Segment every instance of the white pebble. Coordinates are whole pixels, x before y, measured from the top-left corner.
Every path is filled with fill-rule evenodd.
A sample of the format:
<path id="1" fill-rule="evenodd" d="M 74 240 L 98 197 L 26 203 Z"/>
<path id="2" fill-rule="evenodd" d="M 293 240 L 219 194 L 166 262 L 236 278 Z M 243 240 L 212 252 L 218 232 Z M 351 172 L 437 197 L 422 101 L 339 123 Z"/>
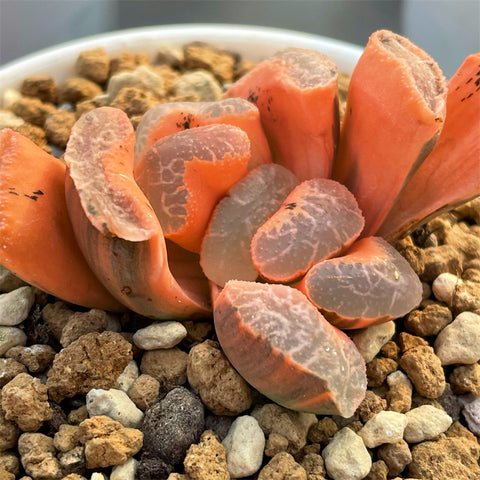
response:
<path id="1" fill-rule="evenodd" d="M 0 326 L 0 356 L 2 356 L 11 348 L 15 346 L 25 346 L 27 339 L 26 334 L 21 329 L 14 327 Z"/>
<path id="2" fill-rule="evenodd" d="M 451 273 L 442 273 L 436 277 L 432 284 L 432 289 L 433 293 L 438 300 L 443 302 L 450 306 L 452 305 L 452 301 L 455 290 L 458 284 L 463 282 L 457 276 Z"/>
<path id="3" fill-rule="evenodd" d="M 106 476 L 102 473 L 95 472 L 91 474 L 90 480 L 108 480 Z"/>
<path id="4" fill-rule="evenodd" d="M 29 286 L 25 286 L 4 294 L 0 295 L 0 325 L 9 326 L 14 326 L 19 324 L 27 318 L 30 310 L 35 300 L 35 296 L 34 289 Z"/>
<path id="5" fill-rule="evenodd" d="M 131 360 L 127 365 L 122 373 L 116 378 L 115 388 L 122 391 L 127 392 L 132 386 L 136 380 L 139 376 L 139 369 L 137 364 L 135 360 Z"/>
<path id="6" fill-rule="evenodd" d="M 408 422 L 404 432 L 404 440 L 410 443 L 417 443 L 433 439 L 448 429 L 452 423 L 452 418 L 444 411 L 431 405 L 423 405 L 409 411 L 405 415 L 407 418 Z"/>
<path id="7" fill-rule="evenodd" d="M 355 433 L 348 427 L 345 427 L 335 434 L 333 438 L 323 451 L 322 455 L 328 475 L 334 480 L 361 480 L 369 473 L 372 465 L 372 461 L 370 456 L 361 437 Z"/>
<path id="8" fill-rule="evenodd" d="M 115 389 L 106 390 L 98 389 L 91 389 L 86 396 L 86 406 L 90 417 L 101 415 L 105 415 L 119 422 L 124 426 L 130 428 L 139 428 L 143 421 L 144 415 L 142 411 L 136 407 L 134 403 L 125 392 Z"/>
<path id="9" fill-rule="evenodd" d="M 459 397 L 460 402 L 463 407 L 462 411 L 468 426 L 471 432 L 475 434 L 480 436 L 480 397 L 476 397 L 472 395 L 467 395 Z"/>
<path id="10" fill-rule="evenodd" d="M 364 329 L 352 332 L 350 335 L 357 348 L 364 359 L 366 363 L 371 362 L 384 345 L 392 338 L 395 333 L 395 324 L 392 320 L 381 324 L 372 326 Z"/>
<path id="11" fill-rule="evenodd" d="M 395 443 L 402 440 L 407 421 L 405 414 L 392 411 L 380 411 L 367 421 L 363 428 L 357 433 L 363 440 L 366 446 L 370 448 L 374 448 L 380 445 L 388 443 L 389 444 Z"/>
<path id="12" fill-rule="evenodd" d="M 227 434 L 222 443 L 226 450 L 227 456 L 227 465 L 231 478 L 242 478 L 252 475 L 258 471 L 262 465 L 263 455 L 265 444 L 265 436 L 256 419 L 249 415 L 245 415 L 237 418 L 232 424 Z"/>
<path id="13" fill-rule="evenodd" d="M 472 364 L 480 360 L 480 315 L 470 312 L 462 312 L 455 318 L 453 322 L 446 326 L 438 335 L 434 345 L 436 355 L 440 358 L 442 365 L 461 364 Z"/>
<path id="14" fill-rule="evenodd" d="M 167 321 L 155 323 L 137 331 L 133 336 L 133 341 L 137 347 L 144 350 L 167 349 L 172 348 L 178 344 L 187 335 L 187 331 L 183 324 L 173 321 Z"/>
<path id="15" fill-rule="evenodd" d="M 0 128 L 15 128 L 20 126 L 24 124 L 26 122 L 20 117 L 19 117 L 12 112 L 7 110 L 0 110 Z"/>
<path id="16" fill-rule="evenodd" d="M 124 463 L 113 467 L 112 472 L 110 476 L 110 480 L 134 480 L 136 471 L 137 470 L 138 462 L 135 458 L 131 457 Z"/>
<path id="17" fill-rule="evenodd" d="M 12 105 L 22 97 L 22 94 L 17 90 L 12 88 L 8 88 L 4 90 L 3 95 L 3 99 L 2 103 L 4 108 L 7 109 L 11 108 Z"/>

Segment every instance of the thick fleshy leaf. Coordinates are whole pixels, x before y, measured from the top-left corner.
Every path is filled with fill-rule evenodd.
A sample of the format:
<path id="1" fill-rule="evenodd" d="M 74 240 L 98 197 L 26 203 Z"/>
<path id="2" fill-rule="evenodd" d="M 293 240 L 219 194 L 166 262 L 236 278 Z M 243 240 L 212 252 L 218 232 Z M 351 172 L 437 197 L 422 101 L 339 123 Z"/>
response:
<path id="1" fill-rule="evenodd" d="M 422 298 L 422 288 L 420 280 L 408 263 L 389 243 L 378 237 L 366 237 L 356 242 L 344 256 L 323 261 L 312 267 L 297 286 L 323 314 L 332 324 L 343 329 L 363 328 L 373 324 L 382 323 L 403 316 L 419 305 Z"/>
<path id="2" fill-rule="evenodd" d="M 339 122 L 337 86 L 337 69 L 335 64 L 324 55 L 316 51 L 294 48 L 289 48 L 262 62 L 228 89 L 225 96 L 244 98 L 255 104 L 260 111 L 261 121 L 271 146 L 274 161 L 291 170 L 301 181 L 317 177 L 326 178 L 330 176 L 337 146 Z"/>
<path id="3" fill-rule="evenodd" d="M 364 397 L 366 388 L 365 363 L 351 339 L 341 331 L 329 324 L 301 292 L 288 286 L 236 281 L 229 281 L 216 299 L 214 307 L 214 317 L 216 332 L 223 350 L 238 372 L 260 392 L 287 408 L 321 414 L 337 414 L 347 418 L 352 415 Z"/>
<path id="4" fill-rule="evenodd" d="M 238 98 L 232 98 L 211 102 L 183 102 L 163 103 L 151 109 L 144 114 L 136 130 L 135 163 L 139 163 L 152 145 L 162 138 L 184 130 L 212 124 L 228 124 L 236 126 L 245 131 L 249 138 L 251 146 L 251 157 L 248 164 L 250 170 L 262 164 L 271 162 L 271 155 L 267 140 L 260 121 L 260 115 L 256 106 L 245 100 Z"/>
<path id="5" fill-rule="evenodd" d="M 298 183 L 298 179 L 290 171 L 279 165 L 273 164 L 265 164 L 256 168 L 231 188 L 227 196 L 220 201 L 213 214 L 203 241 L 201 251 L 201 265 L 207 277 L 218 285 L 223 286 L 230 279 L 253 281 L 257 279 L 258 273 L 253 264 L 250 251 L 251 240 L 257 230 L 271 215 L 275 213 L 287 196 Z"/>
<path id="6" fill-rule="evenodd" d="M 445 123 L 438 141 L 433 150 L 406 186 L 379 230 L 378 234 L 392 241 L 411 231 L 427 221 L 432 217 L 459 204 L 463 203 L 480 194 L 480 52 L 467 57 L 456 73 L 448 82 L 447 113 Z"/>
<path id="7" fill-rule="evenodd" d="M 129 241 L 118 237 L 105 235 L 95 228 L 87 217 L 71 178 L 67 174 L 66 183 L 66 194 L 68 209 L 78 243 L 90 266 L 105 287 L 110 291 L 112 295 L 130 309 L 144 316 L 160 319 L 178 318 L 203 317 L 211 313 L 207 280 L 203 275 L 198 263 L 198 256 L 184 251 L 177 246 L 173 246 L 173 251 L 167 251 L 166 243 L 160 228 L 159 233 L 145 241 Z"/>
<path id="8" fill-rule="evenodd" d="M 45 152 L 26 137 L 9 129 L 1 129 L 0 134 L 0 263 L 27 282 L 45 291 L 69 302 L 91 308 L 97 308 L 109 310 L 121 310 L 122 306 L 108 292 L 90 270 L 76 242 L 66 207 L 64 187 L 65 165 L 59 160 Z"/>
<path id="9" fill-rule="evenodd" d="M 245 132 L 237 127 L 225 124 L 215 124 L 187 130 L 162 138 L 149 149 L 135 169 L 135 177 L 138 184 L 152 205 L 162 227 L 165 236 L 188 250 L 199 253 L 202 239 L 212 212 L 217 203 L 233 185 L 248 173 L 247 167 L 250 156 L 250 143 Z"/>
<path id="10" fill-rule="evenodd" d="M 131 309 L 143 315 L 155 318 L 166 318 L 204 316 L 210 311 L 208 285 L 202 273 L 196 255 L 196 267 L 192 254 L 176 249 L 170 265 L 162 229 L 148 200 L 133 179 L 133 153 L 130 130 L 125 123 L 130 121 L 122 111 L 111 108 L 96 109 L 82 117 L 73 129 L 73 139 L 68 143 L 65 156 L 70 165 L 77 167 L 75 178 L 67 171 L 65 186 L 68 211 L 77 241 L 92 270 L 114 297 Z M 93 212 L 90 206 L 94 200 L 102 207 Z M 97 228 L 99 217 L 107 227 Z M 140 231 L 146 217 L 148 229 Z M 99 200 L 92 198 L 95 193 L 103 197 Z M 192 268 L 185 270 L 185 264 L 192 263 Z M 134 233 L 138 222 L 140 233 Z M 83 191 L 83 202 L 79 190 Z M 94 186 L 89 185 L 94 178 Z M 179 275 L 175 278 L 172 271 Z M 92 125 L 97 126 L 93 132 Z"/>
<path id="11" fill-rule="evenodd" d="M 75 123 L 70 136 L 64 158 L 86 214 L 93 225 L 101 232 L 107 235 L 113 235 L 131 241 L 140 241 L 150 238 L 159 232 L 159 226 L 152 208 L 133 179 L 133 150 L 135 138 L 133 127 L 128 117 L 122 110 L 109 107 L 101 107 L 85 114 Z"/>
<path id="12" fill-rule="evenodd" d="M 373 33 L 353 72 L 349 86 L 345 116 L 342 123 L 339 148 L 336 160 L 333 178 L 346 185 L 355 197 L 365 218 L 365 228 L 362 235 L 366 237 L 375 233 L 392 207 L 397 197 L 433 147 L 442 128 L 445 115 L 446 87 L 445 80 L 439 67 L 429 55 L 405 38 L 386 30 Z"/>
<path id="13" fill-rule="evenodd" d="M 349 247 L 360 234 L 364 225 L 364 220 L 353 195 L 342 185 L 332 180 L 324 179 L 314 179 L 303 182 L 290 193 L 280 209 L 260 227 L 253 237 L 251 248 L 253 261 L 260 274 L 268 280 L 278 282 L 290 282 L 305 274 L 312 265 L 322 260 L 335 256 Z"/>

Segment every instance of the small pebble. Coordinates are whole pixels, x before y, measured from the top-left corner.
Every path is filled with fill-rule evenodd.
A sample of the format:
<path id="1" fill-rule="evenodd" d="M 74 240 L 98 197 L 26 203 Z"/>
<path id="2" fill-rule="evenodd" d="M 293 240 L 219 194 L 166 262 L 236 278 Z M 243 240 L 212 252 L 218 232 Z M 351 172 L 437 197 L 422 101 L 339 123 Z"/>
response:
<path id="1" fill-rule="evenodd" d="M 31 97 L 22 97 L 11 106 L 13 113 L 22 118 L 26 122 L 33 124 L 39 127 L 43 127 L 47 115 L 57 110 L 53 104 L 43 102 L 37 98 Z"/>
<path id="2" fill-rule="evenodd" d="M 363 422 L 366 422 L 387 407 L 387 401 L 377 395 L 371 390 L 367 390 L 364 398 L 355 413 L 359 415 Z M 310 438 L 310 431 L 312 431 L 313 426 L 309 432 L 309 440 Z"/>
<path id="3" fill-rule="evenodd" d="M 137 330 L 133 336 L 133 341 L 137 347 L 144 350 L 165 349 L 171 348 L 177 345 L 187 334 L 187 330 L 180 322 L 170 321 L 166 321 L 164 322 L 154 323 L 144 328 Z"/>
<path id="4" fill-rule="evenodd" d="M 213 480 L 229 480 L 230 476 L 227 468 L 226 453 L 225 449 L 212 432 L 207 430 L 201 436 L 199 444 L 192 444 L 189 448 L 183 463 L 186 474 L 193 480 L 202 480 L 206 479 Z"/>
<path id="5" fill-rule="evenodd" d="M 452 425 L 452 418 L 444 411 L 429 405 L 424 405 L 413 409 L 405 414 L 408 421 L 404 434 L 404 439 L 410 443 L 419 443 L 427 440 L 431 440 L 447 430 Z"/>
<path id="6" fill-rule="evenodd" d="M 61 331 L 60 343 L 64 348 L 76 340 L 87 333 L 96 332 L 100 333 L 106 330 L 111 331 L 119 332 L 121 328 L 118 319 L 113 315 L 99 309 L 92 309 L 86 312 L 71 312 Z"/>
<path id="7" fill-rule="evenodd" d="M 288 441 L 288 452 L 294 454 L 304 447 L 307 442 L 307 437 L 310 427 L 318 422 L 315 415 L 311 413 L 299 412 L 293 411 L 272 403 L 263 405 L 255 407 L 251 415 L 257 420 L 265 435 L 269 435 L 272 433 L 277 433 L 285 437 Z"/>
<path id="8" fill-rule="evenodd" d="M 412 384 L 406 375 L 400 371 L 396 371 L 387 376 L 387 383 L 389 387 L 389 390 L 387 394 L 387 399 L 390 410 L 401 413 L 405 413 L 410 410 L 411 406 L 413 389 Z"/>
<path id="9" fill-rule="evenodd" d="M 470 431 L 476 435 L 480 435 L 480 397 L 471 395 L 467 395 L 462 397 L 460 401 L 463 406 L 462 412 L 464 416 Z"/>
<path id="10" fill-rule="evenodd" d="M 160 383 L 160 391 L 166 392 L 177 386 L 183 385 L 187 379 L 187 364 L 188 354 L 176 347 L 171 349 L 146 351 L 143 355 L 140 367 L 141 373 L 150 375 Z"/>
<path id="11" fill-rule="evenodd" d="M 477 480 L 480 476 L 480 467 L 478 463 L 479 451 L 478 444 L 472 447 L 472 442 L 463 438 L 441 438 L 436 441 L 426 441 L 412 447 L 412 461 L 408 466 L 407 472 L 412 477 L 417 479 L 440 480 Z"/>
<path id="12" fill-rule="evenodd" d="M 203 70 L 196 70 L 198 71 L 189 72 L 182 74 L 180 78 L 176 80 L 172 88 L 176 96 L 184 96 L 193 95 L 197 97 L 199 101 L 206 101 L 204 102 L 219 100 L 222 96 L 222 89 L 219 83 L 211 73 Z"/>
<path id="13" fill-rule="evenodd" d="M 393 444 L 385 444 L 380 446 L 377 451 L 378 458 L 384 461 L 388 468 L 389 474 L 391 476 L 399 475 L 412 460 L 412 456 L 408 444 L 403 439 Z"/>
<path id="14" fill-rule="evenodd" d="M 385 344 L 387 342 L 392 338 L 395 333 L 395 324 L 392 320 L 378 325 L 374 325 L 370 327 L 356 331 L 350 334 L 352 339 L 360 353 L 363 357 L 366 363 L 371 362 Z"/>
<path id="15" fill-rule="evenodd" d="M 450 374 L 449 379 L 453 392 L 457 394 L 468 394 L 470 393 L 475 396 L 480 396 L 480 363 L 473 363 L 473 364 L 456 367 Z"/>
<path id="16" fill-rule="evenodd" d="M 372 461 L 370 456 L 361 437 L 355 433 L 350 428 L 346 427 L 339 431 L 325 448 L 322 453 L 325 463 L 325 467 L 328 474 L 334 480 L 362 480 L 369 472 L 372 465 Z"/>
<path id="17" fill-rule="evenodd" d="M 450 306 L 452 305 L 453 297 L 456 289 L 463 281 L 455 275 L 451 273 L 442 273 L 433 281 L 432 288 L 433 293 L 438 300 L 445 303 Z"/>
<path id="18" fill-rule="evenodd" d="M 174 68 L 182 68 L 184 61 L 184 53 L 183 48 L 177 45 L 165 43 L 157 46 L 157 54 L 156 59 L 157 63 L 162 64 L 166 64 Z"/>
<path id="19" fill-rule="evenodd" d="M 17 446 L 17 440 L 20 434 L 20 430 L 18 426 L 15 422 L 8 420 L 5 417 L 6 414 L 0 403 L 0 452 L 4 452 Z"/>
<path id="20" fill-rule="evenodd" d="M 480 360 L 480 315 L 469 312 L 463 312 L 456 317 L 452 323 L 448 325 L 440 332 L 435 341 L 435 351 L 441 361 L 442 365 L 450 365 L 458 363 L 463 364 L 471 364 Z"/>
<path id="21" fill-rule="evenodd" d="M 143 421 L 144 415 L 142 411 L 138 409 L 126 393 L 120 390 L 112 389 L 107 390 L 97 389 L 92 389 L 87 393 L 86 400 L 86 405 L 90 416 L 105 415 L 119 422 L 124 426 L 130 428 L 139 428 Z"/>
<path id="22" fill-rule="evenodd" d="M 68 102 L 74 104 L 85 100 L 94 98 L 98 95 L 102 94 L 102 90 L 99 85 L 87 79 L 79 77 L 73 77 L 66 79 L 59 89 L 59 102 Z"/>
<path id="23" fill-rule="evenodd" d="M 21 459 L 22 465 L 26 473 L 36 480 L 59 480 L 62 476 L 61 466 L 55 455 L 56 452 L 54 447 L 52 438 L 40 433 L 23 433 L 18 440 L 18 449 Z"/>
<path id="24" fill-rule="evenodd" d="M 198 397 L 183 387 L 178 387 L 170 391 L 160 402 L 156 403 L 145 412 L 145 418 L 142 428 L 144 435 L 144 448 L 139 466 L 140 471 L 145 470 L 145 463 L 150 468 L 151 459 L 163 462 L 165 471 L 174 466 L 180 465 L 184 458 L 188 448 L 193 443 L 197 443 L 204 429 L 204 407 Z"/>
<path id="25" fill-rule="evenodd" d="M 45 421 L 52 418 L 53 412 L 49 404 L 46 387 L 42 384 L 38 378 L 33 377 L 26 373 L 21 373 L 4 386 L 2 390 L 1 401 L 1 406 L 5 413 L 5 419 L 15 421 L 20 429 L 27 432 L 34 432 L 40 428 Z"/>
<path id="26" fill-rule="evenodd" d="M 7 88 L 3 91 L 3 95 L 1 103 L 5 109 L 10 109 L 13 104 L 22 97 L 22 94 L 17 90 L 13 88 Z"/>
<path id="27" fill-rule="evenodd" d="M 124 463 L 141 449 L 143 442 L 143 435 L 139 430 L 125 427 L 118 422 L 106 416 L 100 415 L 84 420 L 79 426 L 79 439 L 81 443 L 85 445 L 85 457 L 87 469 L 103 468 L 116 465 L 120 465 Z"/>
<path id="28" fill-rule="evenodd" d="M 184 47 L 185 61 L 185 67 L 187 70 L 200 69 L 210 70 L 220 82 L 228 82 L 232 81 L 234 64 L 235 62 L 233 56 L 226 52 L 223 52 L 209 45 L 198 42 L 194 42 Z"/>
<path id="29" fill-rule="evenodd" d="M 44 102 L 55 103 L 57 95 L 57 84 L 54 78 L 49 75 L 33 75 L 24 79 L 21 86 L 21 94 L 30 97 L 36 97 Z"/>
<path id="30" fill-rule="evenodd" d="M 64 453 L 69 451 L 76 447 L 79 443 L 79 428 L 77 425 L 61 424 L 58 431 L 54 434 L 54 445 L 57 450 Z"/>
<path id="31" fill-rule="evenodd" d="M 151 376 L 146 374 L 142 374 L 136 379 L 127 393 L 130 398 L 140 410 L 145 410 L 155 403 L 159 397 L 160 387 L 160 382 Z"/>
<path id="32" fill-rule="evenodd" d="M 61 148 L 65 148 L 70 136 L 71 130 L 76 121 L 75 113 L 62 110 L 59 109 L 48 114 L 45 119 L 44 128 L 46 136 L 49 142 Z"/>
<path id="33" fill-rule="evenodd" d="M 4 326 L 0 326 L 0 356 L 2 356 L 12 347 L 20 345 L 25 346 L 27 341 L 26 334 L 21 329 L 14 327 Z"/>
<path id="34" fill-rule="evenodd" d="M 365 478 L 365 480 L 387 480 L 388 468 L 385 463 L 381 460 L 379 460 L 372 463 L 372 467 L 369 473 Z"/>
<path id="35" fill-rule="evenodd" d="M 366 371 L 368 383 L 368 387 L 378 387 L 385 381 L 387 376 L 391 373 L 397 370 L 398 365 L 396 361 L 390 358 L 376 357 L 370 362 L 366 363 Z"/>
<path id="36" fill-rule="evenodd" d="M 426 346 L 417 346 L 406 351 L 402 356 L 400 360 L 400 366 L 405 371 L 419 394 L 427 398 L 432 399 L 439 397 L 445 389 L 446 382 L 440 359 L 434 352 L 433 348 Z"/>
<path id="37" fill-rule="evenodd" d="M 381 411 L 368 420 L 358 434 L 363 440 L 366 446 L 370 448 L 374 448 L 385 443 L 395 443 L 402 439 L 403 437 L 404 430 L 407 424 L 407 419 L 404 414 L 392 411 Z"/>
<path id="38" fill-rule="evenodd" d="M 10 292 L 0 295 L 0 325 L 5 326 L 16 326 L 26 319 L 35 300 L 35 296 L 34 289 L 29 286 L 24 286 Z"/>
<path id="39" fill-rule="evenodd" d="M 78 472 L 78 471 L 85 472 L 85 450 L 83 446 L 79 445 L 66 452 L 57 454 L 58 460 L 64 474 Z"/>
<path id="40" fill-rule="evenodd" d="M 282 452 L 286 452 L 288 447 L 288 440 L 283 436 L 279 434 L 275 433 L 270 433 L 266 442 L 264 452 L 267 457 L 273 457 L 277 454 Z"/>
<path id="41" fill-rule="evenodd" d="M 426 306 L 423 310 L 415 310 L 409 314 L 404 323 L 405 329 L 416 335 L 424 337 L 436 335 L 452 321 L 452 314 L 449 308 L 438 303 L 434 303 Z"/>
<path id="42" fill-rule="evenodd" d="M 258 480 L 272 480 L 277 479 L 282 480 L 286 479 L 291 480 L 307 480 L 307 474 L 304 468 L 294 460 L 294 458 L 288 452 L 282 452 L 277 454 L 263 467 L 258 476 Z"/>
<path id="43" fill-rule="evenodd" d="M 317 443 L 322 444 L 328 443 L 329 440 L 338 430 L 337 424 L 329 417 L 324 417 L 317 422 L 313 424 L 309 427 L 308 434 L 308 440 L 313 443 Z"/>
<path id="44" fill-rule="evenodd" d="M 56 355 L 52 366 L 48 372 L 47 385 L 50 398 L 58 403 L 65 398 L 69 398 L 79 394 L 85 395 L 93 388 L 109 389 L 113 387 L 117 378 L 123 371 L 125 367 L 132 359 L 132 351 L 131 344 L 124 339 L 121 334 L 114 332 L 107 331 L 100 333 L 93 332 L 84 335 L 63 349 Z"/>
<path id="45" fill-rule="evenodd" d="M 44 372 L 51 364 L 55 356 L 56 352 L 50 345 L 40 344 L 35 344 L 27 347 L 23 346 L 16 346 L 9 349 L 5 355 L 7 358 L 11 358 L 25 365 L 30 373 L 37 373 Z"/>
<path id="46" fill-rule="evenodd" d="M 231 478 L 241 478 L 246 477 L 255 473 L 260 469 L 262 463 L 265 444 L 265 436 L 256 419 L 250 416 L 247 415 L 238 417 L 233 423 L 227 435 L 224 439 L 222 443 L 225 448 L 227 456 L 227 465 Z"/>
<path id="47" fill-rule="evenodd" d="M 26 366 L 12 358 L 0 358 L 0 389 L 19 374 L 27 372 Z"/>
<path id="48" fill-rule="evenodd" d="M 131 457 L 125 463 L 113 467 L 110 477 L 110 480 L 134 480 L 138 465 L 138 461 L 135 458 Z"/>
<path id="49" fill-rule="evenodd" d="M 25 120 L 22 118 L 16 115 L 12 112 L 8 110 L 0 110 L 0 128 L 10 128 L 14 129 L 21 126 L 21 125 L 25 124 Z"/>
<path id="50" fill-rule="evenodd" d="M 452 302 L 452 311 L 456 314 L 469 311 L 480 315 L 480 283 L 465 280 L 456 290 Z"/>
<path id="51" fill-rule="evenodd" d="M 326 474 L 323 457 L 317 453 L 310 452 L 312 453 L 307 453 L 301 461 L 301 465 L 306 471 L 308 480 L 324 480 Z"/>
<path id="52" fill-rule="evenodd" d="M 19 288 L 23 286 L 27 286 L 25 282 L 15 275 L 2 265 L 0 263 L 0 292 L 10 292 Z"/>
<path id="53" fill-rule="evenodd" d="M 109 73 L 110 60 L 108 54 L 103 48 L 99 47 L 94 49 L 83 51 L 79 54 L 76 61 L 75 68 L 78 74 L 98 83 L 102 84 L 107 80 Z"/>
<path id="54" fill-rule="evenodd" d="M 139 376 L 139 369 L 136 361 L 132 359 L 127 365 L 122 373 L 117 377 L 114 388 L 127 392 L 132 386 Z"/>
<path id="55" fill-rule="evenodd" d="M 218 343 L 208 340 L 191 348 L 188 356 L 187 375 L 190 386 L 199 394 L 206 407 L 216 415 L 237 415 L 248 409 L 251 405 L 252 400 L 250 388 L 243 378 L 238 374 L 221 350 Z"/>
<path id="56" fill-rule="evenodd" d="M 398 337 L 396 341 L 399 346 L 402 353 L 414 347 L 421 346 L 429 346 L 428 342 L 424 339 L 418 336 L 412 335 L 406 332 L 401 332 Z"/>
<path id="57" fill-rule="evenodd" d="M 18 475 L 20 470 L 20 464 L 18 456 L 12 452 L 0 452 L 0 467 L 4 469 L 14 475 Z"/>

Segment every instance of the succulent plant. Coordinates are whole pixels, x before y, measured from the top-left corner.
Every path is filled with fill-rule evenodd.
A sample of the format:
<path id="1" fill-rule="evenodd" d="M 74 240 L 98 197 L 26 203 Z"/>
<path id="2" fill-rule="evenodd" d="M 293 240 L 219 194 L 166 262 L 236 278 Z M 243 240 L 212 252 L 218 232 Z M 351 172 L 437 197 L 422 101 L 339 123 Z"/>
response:
<path id="1" fill-rule="evenodd" d="M 480 93 L 480 53 L 468 57 L 447 85 L 437 64 L 426 53 L 401 36 L 385 30 L 373 33 L 352 75 L 344 120 L 339 122 L 336 65 L 319 52 L 290 48 L 263 62 L 230 87 L 219 102 L 161 104 L 146 113 L 135 132 L 125 112 L 105 106 L 85 114 L 75 123 L 65 154 L 65 165 L 10 129 L 0 130 L 0 263 L 30 283 L 72 303 L 111 310 L 129 309 L 152 318 L 201 318 L 213 314 L 217 336 L 227 357 L 244 378 L 266 395 L 286 407 L 319 413 L 352 415 L 366 391 L 365 363 L 350 338 L 339 329 L 361 328 L 403 316 L 421 302 L 421 283 L 405 259 L 389 244 L 437 213 L 480 194 Z"/>

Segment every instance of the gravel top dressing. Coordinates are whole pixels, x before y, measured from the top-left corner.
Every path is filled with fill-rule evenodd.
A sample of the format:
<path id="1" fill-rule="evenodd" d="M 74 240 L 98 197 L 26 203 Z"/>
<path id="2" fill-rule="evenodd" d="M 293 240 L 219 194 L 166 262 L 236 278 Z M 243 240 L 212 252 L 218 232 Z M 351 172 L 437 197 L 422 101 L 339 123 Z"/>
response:
<path id="1" fill-rule="evenodd" d="M 199 41 L 180 46 L 159 45 L 156 57 L 129 51 L 110 56 L 101 47 L 82 52 L 76 60 L 75 75 L 58 84 L 50 74 L 26 77 L 18 90 L 7 89 L 0 112 L 0 445 L 0 480 L 362 480 L 480 480 L 480 188 L 478 174 L 480 109 L 477 77 L 463 78 L 480 65 L 480 55 L 470 56 L 447 85 L 436 63 L 422 50 L 391 31 L 374 32 L 351 79 L 321 53 L 290 48 L 257 65 L 240 55 Z M 406 119 L 401 127 L 391 122 L 390 110 Z M 466 133 L 458 148 L 450 147 L 462 127 Z"/>

